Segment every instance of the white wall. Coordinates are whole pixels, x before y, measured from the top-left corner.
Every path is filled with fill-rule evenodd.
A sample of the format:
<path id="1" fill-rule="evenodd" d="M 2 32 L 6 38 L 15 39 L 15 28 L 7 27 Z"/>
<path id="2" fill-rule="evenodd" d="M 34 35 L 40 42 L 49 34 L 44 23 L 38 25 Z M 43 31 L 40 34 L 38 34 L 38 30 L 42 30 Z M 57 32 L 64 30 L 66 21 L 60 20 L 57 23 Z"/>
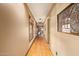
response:
<path id="1" fill-rule="evenodd" d="M 0 4 L 0 55 L 25 55 L 29 45 L 29 42 L 28 38 L 29 40 L 29 36 L 28 33 L 29 35 L 28 31 L 29 32 L 28 17 L 27 10 L 26 12 L 23 4 Z"/>
<path id="2" fill-rule="evenodd" d="M 61 56 L 64 55 L 69 55 L 67 56 L 72 55 L 70 56 L 75 55 L 79 55 L 79 45 L 78 47 L 79 43 L 79 36 L 69 34 L 58 32 L 57 31 L 57 14 L 61 12 L 64 8 L 65 8 L 70 4 L 63 3 L 65 4 L 63 4 L 59 3 L 61 4 L 56 4 L 53 9 L 50 15 L 50 47 L 53 53 L 55 54 L 57 50 L 59 56 L 60 54 Z"/>

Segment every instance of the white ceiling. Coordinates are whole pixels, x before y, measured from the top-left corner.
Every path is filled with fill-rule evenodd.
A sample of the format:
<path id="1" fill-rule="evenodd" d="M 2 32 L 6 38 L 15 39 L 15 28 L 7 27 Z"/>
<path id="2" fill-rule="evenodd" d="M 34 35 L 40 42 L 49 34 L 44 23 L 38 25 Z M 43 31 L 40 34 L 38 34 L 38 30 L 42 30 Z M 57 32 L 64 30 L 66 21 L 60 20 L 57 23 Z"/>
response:
<path id="1" fill-rule="evenodd" d="M 46 18 L 48 14 L 51 9 L 53 4 L 49 3 L 29 3 L 27 4 L 34 17 L 37 22 L 44 22 L 44 21 Z M 41 17 L 41 21 L 40 19 Z"/>

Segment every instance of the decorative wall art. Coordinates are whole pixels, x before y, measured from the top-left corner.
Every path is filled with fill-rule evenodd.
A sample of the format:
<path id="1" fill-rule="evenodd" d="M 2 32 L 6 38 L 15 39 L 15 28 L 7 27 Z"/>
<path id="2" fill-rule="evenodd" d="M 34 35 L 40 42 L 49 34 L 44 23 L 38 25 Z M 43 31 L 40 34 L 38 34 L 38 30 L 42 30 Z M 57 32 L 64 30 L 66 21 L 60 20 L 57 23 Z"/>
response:
<path id="1" fill-rule="evenodd" d="M 63 32 L 68 33 L 77 34 L 78 36 L 79 32 L 79 4 L 78 3 L 75 3 L 71 4 L 57 15 L 57 31 L 59 32 Z"/>

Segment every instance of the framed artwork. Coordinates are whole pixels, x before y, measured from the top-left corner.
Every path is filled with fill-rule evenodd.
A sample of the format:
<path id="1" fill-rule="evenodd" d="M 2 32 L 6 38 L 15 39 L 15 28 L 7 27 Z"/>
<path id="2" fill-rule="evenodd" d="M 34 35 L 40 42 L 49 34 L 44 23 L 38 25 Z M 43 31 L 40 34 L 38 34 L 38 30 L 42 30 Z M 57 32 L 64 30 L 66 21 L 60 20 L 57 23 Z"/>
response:
<path id="1" fill-rule="evenodd" d="M 73 3 L 71 4 L 62 11 L 57 15 L 57 31 L 59 32 L 63 32 L 68 33 L 77 34 L 78 36 L 79 32 L 79 4 L 77 3 Z"/>

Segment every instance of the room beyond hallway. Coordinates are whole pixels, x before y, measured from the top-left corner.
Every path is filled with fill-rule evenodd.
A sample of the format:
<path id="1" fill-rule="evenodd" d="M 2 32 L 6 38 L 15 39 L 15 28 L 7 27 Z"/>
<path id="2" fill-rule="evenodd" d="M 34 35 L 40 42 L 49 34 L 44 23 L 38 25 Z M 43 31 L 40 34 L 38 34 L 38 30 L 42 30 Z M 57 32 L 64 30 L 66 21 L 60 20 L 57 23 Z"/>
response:
<path id="1" fill-rule="evenodd" d="M 47 42 L 46 41 L 43 37 L 37 37 L 33 43 L 31 47 L 26 55 L 29 56 L 52 56 L 53 55 L 49 47 L 48 46 Z"/>

